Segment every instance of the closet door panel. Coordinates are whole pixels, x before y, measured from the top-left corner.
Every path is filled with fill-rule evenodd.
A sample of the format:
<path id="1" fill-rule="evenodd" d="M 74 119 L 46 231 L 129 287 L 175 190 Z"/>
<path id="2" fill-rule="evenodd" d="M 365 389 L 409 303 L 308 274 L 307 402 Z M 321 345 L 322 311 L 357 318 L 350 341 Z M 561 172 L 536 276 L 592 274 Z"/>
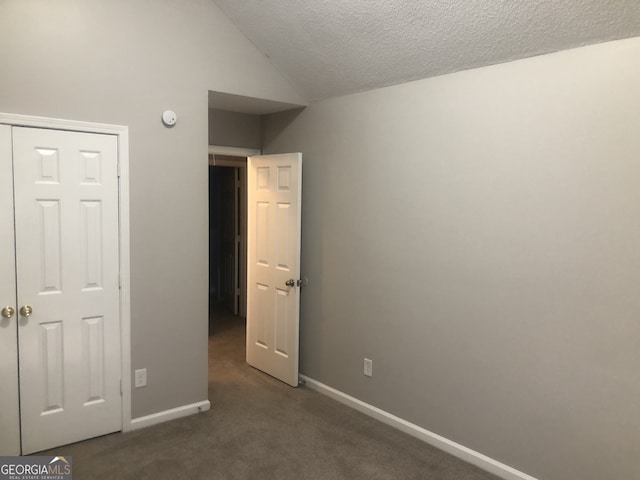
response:
<path id="1" fill-rule="evenodd" d="M 29 315 L 20 313 L 18 330 L 19 342 L 22 452 L 26 454 L 120 430 L 122 425 L 120 383 L 121 365 L 119 310 L 119 283 L 117 137 L 108 135 L 14 127 L 13 132 L 18 307 L 29 305 L 32 309 Z"/>
<path id="2" fill-rule="evenodd" d="M 10 126 L 0 125 L 0 309 L 3 314 L 0 318 L 0 456 L 16 455 L 20 453 L 19 409 L 18 387 L 17 317 L 16 308 L 16 289 L 14 227 L 12 153 L 11 135 L 12 130 Z M 15 312 L 10 316 L 10 308 Z"/>

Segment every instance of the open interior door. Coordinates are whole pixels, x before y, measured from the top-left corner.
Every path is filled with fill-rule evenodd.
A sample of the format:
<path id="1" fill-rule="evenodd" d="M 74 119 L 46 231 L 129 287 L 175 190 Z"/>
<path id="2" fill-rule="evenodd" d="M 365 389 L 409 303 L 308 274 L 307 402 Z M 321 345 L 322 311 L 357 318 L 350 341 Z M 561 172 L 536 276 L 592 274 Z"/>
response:
<path id="1" fill-rule="evenodd" d="M 248 157 L 248 196 L 247 249 L 248 253 L 247 304 L 247 362 L 252 366 L 293 386 L 298 386 L 300 270 L 301 189 L 302 170 L 302 153 Z"/>

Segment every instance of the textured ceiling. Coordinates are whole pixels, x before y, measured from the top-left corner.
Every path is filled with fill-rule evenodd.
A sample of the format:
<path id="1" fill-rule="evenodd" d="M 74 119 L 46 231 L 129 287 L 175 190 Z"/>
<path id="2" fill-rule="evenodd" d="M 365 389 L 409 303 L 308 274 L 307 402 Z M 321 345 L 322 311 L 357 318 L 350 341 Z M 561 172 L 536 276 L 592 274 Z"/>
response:
<path id="1" fill-rule="evenodd" d="M 325 0 L 213 0 L 236 25 L 272 62 L 304 97 L 311 101 L 541 54 L 594 43 L 640 35 L 640 0 Z"/>

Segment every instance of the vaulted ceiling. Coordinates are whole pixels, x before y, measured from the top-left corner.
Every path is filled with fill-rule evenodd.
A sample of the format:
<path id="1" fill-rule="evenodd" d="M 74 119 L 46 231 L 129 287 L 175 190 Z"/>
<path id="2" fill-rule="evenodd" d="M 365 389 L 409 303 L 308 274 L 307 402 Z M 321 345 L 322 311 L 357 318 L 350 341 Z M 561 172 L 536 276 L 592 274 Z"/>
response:
<path id="1" fill-rule="evenodd" d="M 240 0 L 214 0 L 219 7 L 256 47 L 261 50 L 303 96 L 311 101 L 487 65 L 499 63 L 579 46 L 640 35 L 640 0 Z"/>

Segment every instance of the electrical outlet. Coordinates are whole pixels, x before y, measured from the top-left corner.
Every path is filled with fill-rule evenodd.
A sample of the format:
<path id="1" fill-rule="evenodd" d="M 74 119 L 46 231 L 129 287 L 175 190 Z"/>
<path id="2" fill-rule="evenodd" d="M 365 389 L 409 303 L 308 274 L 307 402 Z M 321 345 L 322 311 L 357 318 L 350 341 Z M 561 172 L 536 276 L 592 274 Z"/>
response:
<path id="1" fill-rule="evenodd" d="M 371 359 L 365 358 L 364 359 L 364 375 L 370 377 L 372 377 L 373 373 L 373 363 Z"/>
<path id="2" fill-rule="evenodd" d="M 145 368 L 141 369 L 135 370 L 134 374 L 135 382 L 135 388 L 138 388 L 147 386 L 147 370 L 148 369 Z"/>

